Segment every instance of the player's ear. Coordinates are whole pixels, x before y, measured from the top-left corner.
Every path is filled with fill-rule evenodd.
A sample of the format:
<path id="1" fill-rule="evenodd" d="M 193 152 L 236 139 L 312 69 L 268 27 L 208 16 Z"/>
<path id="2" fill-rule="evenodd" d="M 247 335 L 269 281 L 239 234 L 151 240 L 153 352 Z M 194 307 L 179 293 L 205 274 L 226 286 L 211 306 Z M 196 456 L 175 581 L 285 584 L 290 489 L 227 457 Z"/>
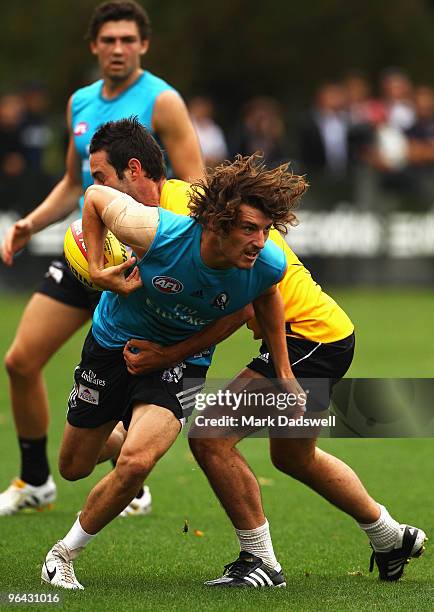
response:
<path id="1" fill-rule="evenodd" d="M 128 168 L 131 174 L 132 179 L 133 178 L 138 178 L 142 173 L 142 169 L 141 162 L 136 158 L 131 158 L 128 162 Z"/>
<path id="2" fill-rule="evenodd" d="M 89 45 L 91 53 L 94 55 L 97 55 L 97 48 L 96 41 L 91 40 Z"/>
<path id="3" fill-rule="evenodd" d="M 146 54 L 149 48 L 150 41 L 145 39 L 141 41 L 141 48 L 139 53 L 141 57 L 142 56 Z"/>

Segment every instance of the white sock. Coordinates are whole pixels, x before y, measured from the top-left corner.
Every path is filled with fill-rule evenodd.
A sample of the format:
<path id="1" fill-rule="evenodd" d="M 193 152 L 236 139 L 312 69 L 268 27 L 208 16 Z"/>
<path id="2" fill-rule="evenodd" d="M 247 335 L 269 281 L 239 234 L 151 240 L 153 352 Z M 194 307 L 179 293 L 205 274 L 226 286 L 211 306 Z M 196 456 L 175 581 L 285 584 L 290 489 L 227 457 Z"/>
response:
<path id="1" fill-rule="evenodd" d="M 394 547 L 400 532 L 400 524 L 392 518 L 385 507 L 379 504 L 380 511 L 381 513 L 379 518 L 376 522 L 369 524 L 359 524 L 361 528 L 365 531 L 370 540 L 375 551 L 380 552 L 385 552 L 390 550 Z"/>
<path id="2" fill-rule="evenodd" d="M 70 558 L 75 558 L 84 548 L 95 536 L 87 533 L 81 526 L 80 521 L 78 517 L 70 530 L 62 540 L 66 547 L 73 553 Z"/>
<path id="3" fill-rule="evenodd" d="M 240 550 L 248 552 L 260 557 L 266 566 L 271 569 L 278 571 L 280 571 L 281 567 L 276 558 L 273 548 L 268 521 L 266 520 L 265 524 L 257 528 L 249 530 L 243 530 L 235 529 L 240 545 Z"/>

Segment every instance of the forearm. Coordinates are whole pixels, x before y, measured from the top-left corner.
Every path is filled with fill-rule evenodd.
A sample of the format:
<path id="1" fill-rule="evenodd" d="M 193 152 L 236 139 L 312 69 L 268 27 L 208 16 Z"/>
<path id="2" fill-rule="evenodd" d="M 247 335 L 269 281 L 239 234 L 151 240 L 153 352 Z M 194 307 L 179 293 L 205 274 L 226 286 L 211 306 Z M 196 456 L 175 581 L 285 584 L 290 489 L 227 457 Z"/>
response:
<path id="1" fill-rule="evenodd" d="M 242 309 L 230 315 L 224 317 L 203 328 L 203 329 L 184 341 L 167 347 L 163 349 L 165 358 L 170 365 L 174 365 L 193 355 L 201 352 L 223 341 L 231 335 L 252 317 L 252 306 L 249 304 Z"/>
<path id="2" fill-rule="evenodd" d="M 84 200 L 83 217 L 83 236 L 86 246 L 90 277 L 94 283 L 100 287 L 125 295 L 136 289 L 141 283 L 137 268 L 129 272 L 125 279 L 124 272 L 135 262 L 134 258 L 128 260 L 124 263 L 104 269 L 104 240 L 108 229 L 113 232 L 116 238 L 125 244 L 133 247 L 138 257 L 142 257 L 147 251 L 155 235 L 158 224 L 159 216 L 158 208 L 144 206 L 125 194 L 109 187 L 99 186 L 92 186 L 87 189 Z"/>
<path id="3" fill-rule="evenodd" d="M 98 272 L 104 269 L 104 241 L 107 233 L 107 229 L 104 224 L 101 217 L 102 213 L 101 207 L 98 207 L 95 200 L 88 191 L 86 194 L 85 203 L 83 210 L 82 224 L 83 232 L 83 237 L 86 248 L 89 271 L 90 276 L 93 281 L 97 282 Z"/>
<path id="4" fill-rule="evenodd" d="M 37 233 L 52 224 L 63 219 L 77 207 L 79 197 L 82 193 L 82 186 L 72 181 L 66 174 L 61 181 L 57 184 L 42 203 L 25 217 L 30 222 L 32 233 Z"/>
<path id="5" fill-rule="evenodd" d="M 261 328 L 262 336 L 270 352 L 278 378 L 294 378 L 289 360 L 286 340 L 284 311 L 280 293 L 276 290 L 274 293 L 261 296 L 253 303 L 257 320 Z"/>

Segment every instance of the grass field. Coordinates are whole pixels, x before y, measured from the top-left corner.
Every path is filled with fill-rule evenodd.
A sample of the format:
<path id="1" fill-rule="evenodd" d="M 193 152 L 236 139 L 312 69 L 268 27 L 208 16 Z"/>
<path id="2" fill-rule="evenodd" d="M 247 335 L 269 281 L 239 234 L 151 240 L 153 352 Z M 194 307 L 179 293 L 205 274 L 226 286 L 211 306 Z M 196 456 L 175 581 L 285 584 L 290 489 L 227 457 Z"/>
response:
<path id="1" fill-rule="evenodd" d="M 237 543 L 231 527 L 190 453 L 183 435 L 178 441 L 148 478 L 154 498 L 154 509 L 149 517 L 116 520 L 103 531 L 75 563 L 77 575 L 87 589 L 83 592 L 61 592 L 62 608 L 73 610 L 294 610 L 433 610 L 434 606 L 433 555 L 429 547 L 424 557 L 408 565 L 404 581 L 398 584 L 382 584 L 368 572 L 370 551 L 366 539 L 352 519 L 340 513 L 307 488 L 277 472 L 268 460 L 266 440 L 247 440 L 241 448 L 263 483 L 263 498 L 279 560 L 286 571 L 288 588 L 279 590 L 209 590 L 202 586 L 203 580 L 219 576 L 224 564 L 237 557 Z M 53 512 L 21 514 L 0 519 L 0 592 L 55 592 L 39 582 L 40 566 L 49 547 L 68 530 L 91 487 L 108 469 L 101 465 L 89 479 L 74 483 L 63 482 L 55 469 L 73 368 L 79 357 L 84 331 L 64 347 L 46 369 L 53 417 L 49 449 L 60 496 Z M 350 373 L 355 376 L 431 377 L 434 360 L 434 291 L 382 291 L 350 290 L 334 292 L 354 320 L 358 333 L 357 353 Z M 321 440 L 321 446 L 354 466 L 374 497 L 386 505 L 399 520 L 416 524 L 434 534 L 433 441 L 429 439 L 389 440 Z M 0 485 L 2 490 L 18 471 L 18 454 L 8 401 L 6 377 L 0 372 Z M 255 347 L 244 329 L 219 348 L 213 370 L 214 377 L 230 376 L 251 357 Z M 11 340 L 24 303 L 24 297 L 1 297 L 0 346 L 2 354 Z M 183 534 L 184 519 L 189 521 L 190 532 Z M 202 530 L 203 537 L 194 536 L 194 529 Z"/>

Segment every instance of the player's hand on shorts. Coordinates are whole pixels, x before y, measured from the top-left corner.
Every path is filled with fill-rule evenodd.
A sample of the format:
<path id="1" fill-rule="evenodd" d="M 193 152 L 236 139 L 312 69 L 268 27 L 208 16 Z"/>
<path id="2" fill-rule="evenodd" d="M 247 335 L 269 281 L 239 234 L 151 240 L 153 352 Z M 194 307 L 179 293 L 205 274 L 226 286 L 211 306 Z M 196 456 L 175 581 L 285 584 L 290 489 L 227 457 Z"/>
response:
<path id="1" fill-rule="evenodd" d="M 136 339 L 130 339 L 125 346 L 123 353 L 128 372 L 133 375 L 146 374 L 155 371 L 164 369 L 172 365 L 169 360 L 167 348 L 155 343 L 149 341 Z"/>
<path id="2" fill-rule="evenodd" d="M 26 219 L 21 219 L 13 224 L 6 234 L 1 247 L 1 255 L 4 263 L 10 267 L 13 263 L 13 258 L 15 254 L 26 246 L 32 235 L 32 222 Z"/>
<path id="3" fill-rule="evenodd" d="M 279 379 L 279 385 L 282 391 L 292 398 L 293 396 L 295 401 L 294 405 L 292 402 L 288 402 L 288 406 L 292 406 L 290 411 L 293 417 L 300 416 L 306 412 L 306 407 L 307 397 L 306 393 L 299 383 L 295 377 L 290 377 L 283 379 Z"/>
<path id="4" fill-rule="evenodd" d="M 132 257 L 123 263 L 118 265 L 92 271 L 91 278 L 96 285 L 102 289 L 107 290 L 126 296 L 136 290 L 143 285 L 138 268 L 135 264 L 136 262 L 136 257 Z M 130 270 L 133 265 L 135 267 Z M 128 272 L 127 276 L 124 275 Z"/>

